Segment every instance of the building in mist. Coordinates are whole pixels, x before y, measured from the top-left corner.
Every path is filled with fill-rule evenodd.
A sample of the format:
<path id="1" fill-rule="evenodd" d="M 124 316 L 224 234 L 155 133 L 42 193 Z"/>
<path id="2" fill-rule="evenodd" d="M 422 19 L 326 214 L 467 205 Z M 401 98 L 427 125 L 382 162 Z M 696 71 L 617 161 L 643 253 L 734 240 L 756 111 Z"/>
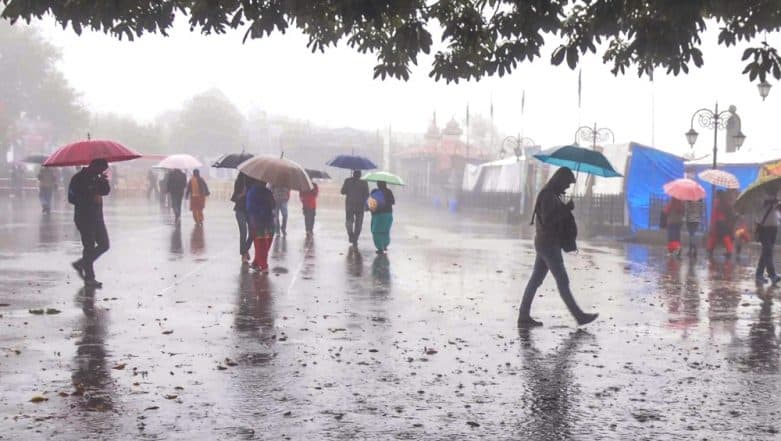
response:
<path id="1" fill-rule="evenodd" d="M 407 184 L 407 191 L 415 196 L 442 203 L 455 199 L 460 190 L 466 164 L 476 164 L 484 162 L 495 156 L 488 146 L 481 143 L 474 143 L 466 139 L 466 134 L 459 123 L 453 117 L 440 131 L 435 113 L 422 139 L 402 149 L 394 147 L 392 151 L 392 162 L 395 169 L 403 173 Z"/>

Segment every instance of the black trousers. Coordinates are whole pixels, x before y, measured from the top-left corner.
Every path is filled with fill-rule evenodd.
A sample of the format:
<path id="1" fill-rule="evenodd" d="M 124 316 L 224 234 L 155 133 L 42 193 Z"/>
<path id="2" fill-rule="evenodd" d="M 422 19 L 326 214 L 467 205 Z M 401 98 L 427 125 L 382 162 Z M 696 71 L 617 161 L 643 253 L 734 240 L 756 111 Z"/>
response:
<path id="1" fill-rule="evenodd" d="M 312 209 L 304 208 L 303 210 L 305 225 L 306 232 L 312 232 L 314 226 L 316 209 Z"/>
<path id="2" fill-rule="evenodd" d="M 773 257 L 774 248 L 778 227 L 760 226 L 758 233 L 758 238 L 761 245 L 761 251 L 759 261 L 756 270 L 756 278 L 758 279 L 763 277 L 766 270 L 769 277 L 774 278 L 777 274 L 774 266 Z"/>
<path id="3" fill-rule="evenodd" d="M 171 203 L 174 213 L 176 219 L 179 219 L 181 216 L 182 202 L 183 198 L 183 194 L 179 194 L 171 193 L 170 198 L 171 196 Z"/>
<path id="4" fill-rule="evenodd" d="M 109 249 L 109 239 L 106 227 L 102 218 L 98 219 L 82 219 L 76 220 L 76 226 L 80 233 L 83 248 L 82 257 L 78 262 L 83 269 L 87 280 L 94 280 L 95 276 L 93 264 L 98 258 Z"/>
<path id="5" fill-rule="evenodd" d="M 346 228 L 348 236 L 350 242 L 357 242 L 361 233 L 364 215 L 364 209 L 355 210 L 357 209 L 346 209 Z"/>

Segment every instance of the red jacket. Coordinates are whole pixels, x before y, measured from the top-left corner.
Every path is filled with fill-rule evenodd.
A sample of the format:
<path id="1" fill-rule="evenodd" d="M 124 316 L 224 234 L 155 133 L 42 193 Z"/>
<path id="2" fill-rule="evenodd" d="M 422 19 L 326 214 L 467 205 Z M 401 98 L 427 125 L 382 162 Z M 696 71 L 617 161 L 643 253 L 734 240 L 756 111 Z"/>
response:
<path id="1" fill-rule="evenodd" d="M 316 209 L 317 205 L 317 198 L 319 193 L 319 189 L 317 184 L 313 184 L 314 187 L 312 191 L 306 192 L 300 192 L 300 199 L 304 209 Z"/>

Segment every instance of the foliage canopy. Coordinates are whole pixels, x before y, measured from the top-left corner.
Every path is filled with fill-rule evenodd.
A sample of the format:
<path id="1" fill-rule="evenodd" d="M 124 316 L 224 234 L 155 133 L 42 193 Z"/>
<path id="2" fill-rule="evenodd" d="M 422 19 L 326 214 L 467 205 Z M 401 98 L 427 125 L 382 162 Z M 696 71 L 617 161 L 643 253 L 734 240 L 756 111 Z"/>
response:
<path id="1" fill-rule="evenodd" d="M 506 74 L 514 70 L 520 62 L 533 61 L 541 57 L 541 48 L 547 43 L 556 45 L 550 62 L 575 68 L 584 53 L 601 51 L 604 63 L 611 65 L 614 75 L 632 68 L 640 75 L 650 75 L 656 66 L 676 75 L 703 64 L 703 52 L 698 48 L 708 19 L 719 25 L 718 43 L 725 46 L 754 41 L 781 27 L 781 0 L 567 0 L 331 0 L 327 1 L 287 0 L 248 1 L 244 0 L 127 0 L 112 2 L 93 0 L 46 1 L 36 0 L 0 0 L 5 7 L 1 16 L 12 21 L 34 19 L 51 13 L 63 27 L 71 26 L 78 34 L 86 28 L 102 31 L 120 38 L 132 39 L 145 33 L 166 33 L 172 26 L 177 15 L 187 16 L 192 29 L 206 34 L 223 33 L 230 29 L 245 29 L 245 38 L 258 38 L 295 27 L 309 37 L 308 46 L 312 51 L 322 51 L 342 41 L 361 53 L 372 53 L 378 57 L 373 77 L 409 79 L 411 64 L 417 64 L 419 54 L 431 52 L 435 35 L 440 36 L 444 47 L 435 53 L 430 76 L 450 82 Z M 746 49 L 743 58 L 749 79 L 781 78 L 781 61 L 775 49 L 762 42 Z"/>

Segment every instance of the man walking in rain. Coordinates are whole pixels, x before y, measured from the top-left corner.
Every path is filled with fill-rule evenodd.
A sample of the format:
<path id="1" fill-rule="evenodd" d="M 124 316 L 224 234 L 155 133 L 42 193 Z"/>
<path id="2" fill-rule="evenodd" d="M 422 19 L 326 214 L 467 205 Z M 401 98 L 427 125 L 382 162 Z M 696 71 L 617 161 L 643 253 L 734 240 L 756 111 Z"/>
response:
<path id="1" fill-rule="evenodd" d="M 173 169 L 167 175 L 166 180 L 167 192 L 169 193 L 171 205 L 175 216 L 175 222 L 180 223 L 182 201 L 187 183 L 186 175 L 181 170 Z"/>
<path id="2" fill-rule="evenodd" d="M 96 288 L 102 288 L 102 283 L 96 280 L 93 266 L 96 259 L 109 249 L 109 240 L 103 217 L 102 198 L 110 193 L 110 186 L 105 173 L 108 168 L 108 162 L 103 159 L 95 159 L 87 166 L 73 176 L 69 184 L 68 195 L 69 202 L 75 206 L 74 215 L 74 222 L 80 234 L 83 247 L 82 258 L 71 264 L 84 281 L 85 286 Z"/>
<path id="3" fill-rule="evenodd" d="M 341 189 L 341 194 L 345 196 L 346 228 L 349 242 L 356 247 L 362 228 L 365 204 L 369 194 L 369 187 L 366 181 L 361 180 L 361 170 L 354 170 L 351 178 L 346 178 Z"/>

